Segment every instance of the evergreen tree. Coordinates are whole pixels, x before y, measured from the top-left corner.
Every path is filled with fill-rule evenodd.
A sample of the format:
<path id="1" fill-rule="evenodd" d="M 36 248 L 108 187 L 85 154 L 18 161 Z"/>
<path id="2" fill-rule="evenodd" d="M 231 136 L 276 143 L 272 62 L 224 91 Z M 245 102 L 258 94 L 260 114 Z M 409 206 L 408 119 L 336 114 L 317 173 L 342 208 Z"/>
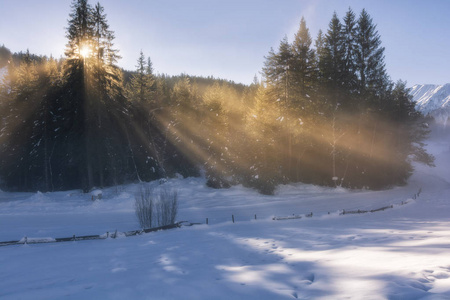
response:
<path id="1" fill-rule="evenodd" d="M 286 151 L 284 163 L 278 167 L 285 169 L 284 173 L 288 173 L 292 165 L 291 161 L 293 150 L 292 145 L 293 141 L 293 137 L 291 129 L 291 119 L 290 112 L 294 111 L 298 103 L 295 92 L 298 90 L 292 74 L 294 66 L 294 55 L 292 46 L 288 42 L 287 37 L 283 37 L 285 38 L 280 42 L 279 49 L 276 54 L 272 49 L 266 59 L 265 66 L 263 70 L 265 77 L 265 84 L 268 86 L 260 96 L 263 98 L 269 98 L 277 104 L 276 110 L 277 118 L 282 125 L 279 129 L 279 134 L 282 138 L 281 144 Z"/>
<path id="2" fill-rule="evenodd" d="M 26 54 L 18 67 L 11 67 L 8 73 L 9 91 L 3 94 L 8 101 L 9 112 L 3 116 L 4 124 L 2 137 L 4 146 L 1 150 L 1 174 L 9 188 L 21 190 L 35 190 L 48 191 L 53 189 L 51 182 L 52 168 L 51 170 L 52 137 L 58 129 L 54 127 L 54 115 L 57 111 L 56 99 L 60 85 L 60 76 L 57 63 L 53 58 L 40 58 L 38 63 L 32 60 L 31 55 Z"/>
<path id="3" fill-rule="evenodd" d="M 379 95 L 381 90 L 382 91 L 386 89 L 388 80 L 385 70 L 384 55 L 384 47 L 381 47 L 381 43 L 380 36 L 377 31 L 372 19 L 369 15 L 366 10 L 363 9 L 357 23 L 355 40 L 356 44 L 355 53 L 355 68 L 358 75 L 359 85 L 359 93 L 364 94 L 367 92 Z"/>
<path id="4" fill-rule="evenodd" d="M 132 77 L 129 88 L 130 98 L 131 101 L 137 101 L 141 103 L 145 103 L 148 98 L 147 91 L 147 82 L 145 74 L 145 68 L 146 70 L 145 62 L 145 58 L 143 53 L 141 49 L 140 55 L 137 62 L 136 69 L 136 74 Z"/>
<path id="5" fill-rule="evenodd" d="M 11 186 L 15 189 L 22 189 L 27 190 L 31 189 L 30 182 L 30 175 L 27 168 L 31 161 L 28 155 L 28 149 L 25 145 L 31 134 L 31 130 L 35 121 L 34 112 L 34 108 L 38 100 L 35 96 L 38 86 L 38 76 L 36 64 L 30 57 L 28 50 L 17 68 L 13 67 L 9 69 L 9 76 L 10 90 L 6 95 L 8 114 L 4 118 L 4 126 L 2 129 L 3 146 L 2 161 L 2 169 L 3 177 L 7 185 Z"/>
<path id="6" fill-rule="evenodd" d="M 356 30 L 357 26 L 356 21 L 356 17 L 354 13 L 350 7 L 343 20 L 344 21 L 343 26 L 343 45 L 345 54 L 344 63 L 345 64 L 344 73 L 345 76 L 343 84 L 350 93 L 354 93 L 357 87 L 356 66 L 355 67 L 356 53 Z"/>
<path id="7" fill-rule="evenodd" d="M 270 195 L 274 192 L 276 185 L 282 182 L 283 175 L 281 167 L 283 163 L 282 151 L 284 143 L 283 138 L 280 134 L 283 129 L 283 125 L 280 121 L 279 106 L 279 102 L 273 99 L 270 85 L 266 83 L 266 87 L 263 83 L 259 85 L 256 94 L 254 107 L 248 113 L 246 131 L 248 137 L 250 137 L 246 142 L 244 149 L 245 156 L 243 156 L 248 163 L 244 171 L 244 184 L 258 189 L 261 193 Z"/>
<path id="8" fill-rule="evenodd" d="M 430 129 L 428 128 L 427 121 L 423 114 L 415 109 L 415 105 L 410 94 L 410 89 L 406 88 L 406 82 L 398 80 L 390 93 L 390 105 L 387 109 L 390 113 L 390 118 L 396 122 L 395 128 L 400 131 L 397 135 L 397 143 L 403 147 L 400 152 L 403 153 L 403 159 L 407 161 L 411 160 L 423 163 L 430 166 L 434 166 L 434 157 L 426 152 L 424 141 L 430 132 Z M 404 142 L 399 143 L 400 139 Z"/>
<path id="9" fill-rule="evenodd" d="M 131 124 L 126 113 L 128 109 L 123 93 L 121 73 L 118 67 L 113 64 L 118 57 L 117 51 L 113 49 L 113 41 L 114 36 L 107 23 L 103 8 L 98 3 L 93 10 L 85 0 L 79 0 L 73 2 L 67 37 L 69 41 L 66 52 L 68 56 L 65 70 L 64 97 L 66 101 L 64 113 L 64 120 L 71 120 L 71 125 L 65 127 L 64 137 L 74 144 L 60 151 L 69 153 L 70 161 L 75 161 L 73 172 L 77 175 L 84 190 L 88 190 L 94 186 L 103 186 L 107 184 L 116 183 L 130 175 L 139 177 L 135 164 L 128 164 L 135 159 L 132 149 L 123 144 L 123 140 L 127 140 L 130 129 L 122 124 Z"/>
<path id="10" fill-rule="evenodd" d="M 153 73 L 152 64 L 150 58 L 146 61 L 145 56 L 141 50 L 138 60 L 137 59 L 136 71 L 133 75 L 127 88 L 129 100 L 140 104 L 145 106 L 150 107 L 150 104 L 154 105 L 155 91 L 155 81 Z"/>
<path id="11" fill-rule="evenodd" d="M 290 104 L 290 92 L 292 84 L 289 75 L 290 68 L 292 68 L 293 58 L 293 54 L 286 35 L 280 43 L 278 51 L 276 54 L 272 48 L 270 52 L 268 57 L 267 55 L 263 70 L 266 83 L 271 86 L 272 97 L 283 102 L 286 109 Z"/>
<path id="12" fill-rule="evenodd" d="M 290 72 L 292 75 L 292 84 L 295 89 L 296 97 L 298 97 L 297 101 L 304 102 L 305 98 L 313 96 L 316 79 L 315 66 L 315 50 L 311 47 L 312 41 L 309 30 L 306 26 L 306 21 L 302 16 L 299 29 L 295 36 L 292 46 L 292 58 L 293 62 Z"/>
<path id="13" fill-rule="evenodd" d="M 342 31 L 342 25 L 335 12 L 329 24 L 329 28 L 325 37 L 324 54 L 322 57 L 322 71 L 326 81 L 326 85 L 330 91 L 330 92 L 334 94 L 331 98 L 333 106 L 338 102 L 339 94 L 341 89 L 344 84 L 345 77 L 344 74 L 345 69 L 344 62 L 345 53 L 344 42 Z"/>
<path id="14" fill-rule="evenodd" d="M 156 100 L 157 102 L 156 95 L 156 82 L 154 74 L 153 65 L 151 60 L 149 56 L 147 59 L 146 74 L 147 80 L 147 84 L 149 91 L 149 99 L 151 106 L 152 109 L 156 108 Z"/>
<path id="15" fill-rule="evenodd" d="M 323 71 L 325 67 L 324 65 L 326 52 L 325 51 L 325 38 L 323 34 L 322 30 L 319 30 L 317 37 L 315 41 L 316 57 L 316 62 L 317 78 L 318 84 L 319 86 L 326 83 L 326 76 L 323 72 Z"/>
<path id="16" fill-rule="evenodd" d="M 91 13 L 92 9 L 86 0 L 74 0 L 71 5 L 72 11 L 69 16 L 70 18 L 68 22 L 69 24 L 66 36 L 68 38 L 68 42 L 65 53 L 69 60 L 77 59 L 79 62 L 87 52 L 91 51 L 91 47 L 93 35 L 93 22 Z"/>
<path id="17" fill-rule="evenodd" d="M 227 179 L 231 177 L 232 167 L 229 165 L 231 161 L 230 148 L 230 138 L 228 129 L 229 123 L 227 112 L 225 107 L 226 97 L 231 95 L 225 94 L 225 88 L 216 82 L 210 87 L 208 87 L 203 95 L 203 101 L 201 107 L 202 115 L 201 119 L 200 136 L 207 141 L 206 146 L 205 153 L 207 153 L 207 157 L 204 165 L 209 186 L 216 188 L 229 187 L 229 183 Z"/>

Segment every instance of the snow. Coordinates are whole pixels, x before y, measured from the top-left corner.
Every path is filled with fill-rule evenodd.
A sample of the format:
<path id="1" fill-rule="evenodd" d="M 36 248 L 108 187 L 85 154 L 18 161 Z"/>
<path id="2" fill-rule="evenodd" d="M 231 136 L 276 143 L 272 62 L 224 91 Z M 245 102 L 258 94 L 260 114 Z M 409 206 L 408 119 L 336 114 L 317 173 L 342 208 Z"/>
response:
<path id="1" fill-rule="evenodd" d="M 428 148 L 436 157 L 436 169 L 418 165 L 407 186 L 380 191 L 334 189 L 303 184 L 291 184 L 278 187 L 274 196 L 264 196 L 238 185 L 229 189 L 216 190 L 206 187 L 204 178 L 169 179 L 164 185 L 179 190 L 179 220 L 204 223 L 207 217 L 210 223 L 114 239 L 51 243 L 55 238 L 85 235 L 100 235 L 117 230 L 121 232 L 139 229 L 134 212 L 134 195 L 140 184 L 101 189 L 102 198 L 92 202 L 91 195 L 76 190 L 50 193 L 0 193 L 0 241 L 20 240 L 49 242 L 40 244 L 25 244 L 0 247 L 0 299 L 297 299 L 450 299 L 450 204 L 448 197 L 450 190 L 450 133 L 441 136 L 433 135 L 428 142 Z M 392 204 L 394 208 L 372 213 L 340 215 L 341 210 L 372 210 Z M 303 217 L 278 220 L 272 218 L 293 215 Z M 158 187 L 160 182 L 151 182 L 151 186 Z M 305 218 L 311 211 L 314 216 Z"/>
<path id="2" fill-rule="evenodd" d="M 414 85 L 411 90 L 411 95 L 413 96 L 413 100 L 416 104 L 416 108 L 422 112 L 426 115 L 430 115 L 434 117 L 438 123 L 446 125 L 448 119 L 450 115 L 450 83 L 443 85 L 424 84 L 426 85 Z"/>

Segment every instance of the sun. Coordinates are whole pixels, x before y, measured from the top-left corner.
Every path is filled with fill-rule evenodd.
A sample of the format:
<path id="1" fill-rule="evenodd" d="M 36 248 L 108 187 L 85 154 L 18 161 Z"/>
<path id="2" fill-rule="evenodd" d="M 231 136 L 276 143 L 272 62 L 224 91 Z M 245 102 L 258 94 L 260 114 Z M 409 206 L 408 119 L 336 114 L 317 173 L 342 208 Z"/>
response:
<path id="1" fill-rule="evenodd" d="M 90 49 L 89 45 L 82 45 L 79 52 L 82 57 L 85 58 L 89 57 L 91 54 L 91 47 Z"/>

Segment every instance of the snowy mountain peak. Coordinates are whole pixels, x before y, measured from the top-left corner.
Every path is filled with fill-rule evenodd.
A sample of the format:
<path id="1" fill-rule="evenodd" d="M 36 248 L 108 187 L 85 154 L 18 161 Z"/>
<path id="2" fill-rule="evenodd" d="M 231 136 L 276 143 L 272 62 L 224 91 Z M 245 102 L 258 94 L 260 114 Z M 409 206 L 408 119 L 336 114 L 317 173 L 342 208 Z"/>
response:
<path id="1" fill-rule="evenodd" d="M 443 85 L 423 84 L 425 85 L 414 85 L 411 90 L 411 94 L 413 98 L 413 100 L 416 104 L 416 108 L 424 114 L 433 116 L 438 123 L 445 125 L 450 116 L 450 83 Z"/>

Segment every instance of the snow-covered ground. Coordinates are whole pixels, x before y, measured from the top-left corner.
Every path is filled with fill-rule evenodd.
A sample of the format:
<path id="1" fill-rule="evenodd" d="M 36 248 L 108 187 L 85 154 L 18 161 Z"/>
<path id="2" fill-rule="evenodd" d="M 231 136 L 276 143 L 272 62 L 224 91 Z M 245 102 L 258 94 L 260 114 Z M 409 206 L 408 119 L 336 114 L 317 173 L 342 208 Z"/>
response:
<path id="1" fill-rule="evenodd" d="M 7 246 L 0 247 L 0 299 L 363 299 L 450 299 L 450 167 L 450 134 L 434 136 L 429 140 L 429 149 L 436 157 L 436 168 L 418 166 L 408 185 L 384 191 L 351 191 L 298 184 L 279 187 L 275 196 L 263 196 L 252 190 L 239 186 L 226 190 L 215 190 L 205 187 L 204 178 L 171 179 L 165 185 L 178 189 L 180 205 L 178 220 L 204 223 L 209 218 L 209 224 L 156 232 L 133 237 L 101 240 Z M 129 185 L 103 190 L 102 200 L 91 201 L 91 196 L 77 191 L 46 193 L 12 193 L 0 192 L 0 241 L 18 240 L 24 237 L 57 238 L 138 229 L 139 225 L 134 213 L 134 194 L 139 185 Z M 394 208 L 379 212 L 355 215 L 339 215 L 340 210 L 374 209 L 394 203 Z M 271 217 L 311 213 L 314 217 L 292 220 L 274 221 Z M 412 199 L 421 187 L 422 191 L 417 199 Z M 398 205 L 408 200 L 408 205 Z M 235 224 L 230 220 L 234 214 Z"/>

